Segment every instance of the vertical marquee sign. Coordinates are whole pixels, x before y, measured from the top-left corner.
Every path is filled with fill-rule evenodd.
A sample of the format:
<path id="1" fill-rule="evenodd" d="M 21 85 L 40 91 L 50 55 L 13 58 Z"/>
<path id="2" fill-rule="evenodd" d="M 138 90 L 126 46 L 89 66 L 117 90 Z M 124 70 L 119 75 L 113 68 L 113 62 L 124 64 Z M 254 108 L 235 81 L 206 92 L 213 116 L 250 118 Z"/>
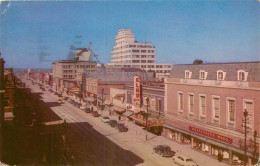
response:
<path id="1" fill-rule="evenodd" d="M 134 79 L 134 99 L 133 99 L 135 104 L 138 105 L 139 105 L 141 100 L 140 95 L 140 77 L 139 76 L 135 76 Z"/>

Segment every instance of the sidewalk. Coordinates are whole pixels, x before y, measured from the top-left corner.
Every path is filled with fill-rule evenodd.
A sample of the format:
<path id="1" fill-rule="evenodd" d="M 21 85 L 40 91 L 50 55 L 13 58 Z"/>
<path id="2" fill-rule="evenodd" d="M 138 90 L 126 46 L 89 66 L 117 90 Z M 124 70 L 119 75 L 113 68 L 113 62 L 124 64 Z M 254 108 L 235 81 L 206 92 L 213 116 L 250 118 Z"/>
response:
<path id="1" fill-rule="evenodd" d="M 138 138 L 145 142 L 149 144 L 153 147 L 160 144 L 169 145 L 173 151 L 174 151 L 180 154 L 190 157 L 196 161 L 199 166 L 226 166 L 230 164 L 226 163 L 220 162 L 214 158 L 196 150 L 192 149 L 190 144 L 180 144 L 176 142 L 170 140 L 162 136 L 158 136 L 145 130 L 140 126 L 137 125 L 133 122 L 126 120 L 128 119 L 124 119 L 122 120 L 129 129 L 128 133 L 129 132 L 130 132 Z M 108 116 L 112 119 L 114 119 L 118 120 L 118 116 L 114 115 L 112 116 Z M 147 136 L 147 141 L 146 138 L 146 134 Z"/>
<path id="2" fill-rule="evenodd" d="M 152 148 L 157 145 L 162 144 L 170 146 L 172 150 L 180 154 L 190 157 L 194 160 L 196 161 L 199 166 L 226 166 L 230 164 L 224 162 L 220 162 L 216 159 L 202 152 L 197 151 L 194 149 L 192 149 L 190 144 L 180 144 L 176 142 L 170 140 L 162 136 L 158 136 L 143 129 L 144 128 L 135 124 L 131 121 L 129 121 L 125 118 L 121 117 L 121 122 L 123 122 L 126 124 L 124 125 L 128 127 L 130 133 L 135 136 L 142 141 L 143 141 L 148 144 L 150 144 L 151 148 Z M 109 113 L 106 109 L 102 111 L 100 110 L 94 106 L 89 107 L 93 107 L 94 111 L 98 111 L 98 113 L 102 116 L 108 116 L 111 118 L 109 119 L 114 119 L 118 121 L 118 115 L 109 115 Z M 147 136 L 147 141 L 146 139 Z"/>

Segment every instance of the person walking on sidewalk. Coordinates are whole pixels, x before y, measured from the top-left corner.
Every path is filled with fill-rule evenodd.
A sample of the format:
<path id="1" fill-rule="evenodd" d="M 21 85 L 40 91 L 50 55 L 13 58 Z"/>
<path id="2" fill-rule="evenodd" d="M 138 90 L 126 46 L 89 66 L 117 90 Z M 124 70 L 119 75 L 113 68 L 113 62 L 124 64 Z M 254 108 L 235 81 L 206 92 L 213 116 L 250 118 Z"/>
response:
<path id="1" fill-rule="evenodd" d="M 218 156 L 218 161 L 221 162 L 223 158 L 223 156 L 219 151 Z"/>

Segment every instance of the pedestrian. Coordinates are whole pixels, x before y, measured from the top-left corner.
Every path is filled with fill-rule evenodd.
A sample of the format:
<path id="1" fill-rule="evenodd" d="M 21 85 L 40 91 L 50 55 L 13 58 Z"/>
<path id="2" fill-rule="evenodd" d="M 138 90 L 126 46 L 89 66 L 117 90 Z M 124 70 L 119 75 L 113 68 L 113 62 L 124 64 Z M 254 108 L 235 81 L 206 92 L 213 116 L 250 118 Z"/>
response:
<path id="1" fill-rule="evenodd" d="M 121 120 L 121 116 L 119 116 L 118 118 L 119 122 Z"/>
<path id="2" fill-rule="evenodd" d="M 223 158 L 222 154 L 219 152 L 218 153 L 218 161 L 221 162 Z"/>
<path id="3" fill-rule="evenodd" d="M 146 142 L 147 140 L 147 133 L 146 135 Z"/>

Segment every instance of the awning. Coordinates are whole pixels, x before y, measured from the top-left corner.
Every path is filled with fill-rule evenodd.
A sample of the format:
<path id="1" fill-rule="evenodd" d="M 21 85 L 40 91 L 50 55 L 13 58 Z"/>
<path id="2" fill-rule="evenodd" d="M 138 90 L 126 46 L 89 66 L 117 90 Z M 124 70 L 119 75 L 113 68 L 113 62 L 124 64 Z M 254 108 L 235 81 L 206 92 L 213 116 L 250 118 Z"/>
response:
<path id="1" fill-rule="evenodd" d="M 210 139 L 205 136 L 204 137 L 193 133 L 182 130 L 166 124 L 164 124 L 164 127 L 175 130 L 175 131 L 179 131 L 180 132 L 191 136 L 192 137 L 199 139 L 204 142 L 217 146 L 227 149 L 229 149 L 233 151 L 241 154 L 245 152 L 244 151 L 236 147 L 229 145 L 231 144 L 226 144 L 223 142 L 221 142 Z M 248 151 L 247 150 L 247 155 L 253 156 L 252 155 L 252 153 Z"/>
<path id="2" fill-rule="evenodd" d="M 112 106 L 111 109 L 119 112 L 124 112 L 125 110 L 125 108 L 123 108 L 116 106 Z"/>
<path id="3" fill-rule="evenodd" d="M 92 98 L 86 98 L 87 101 L 92 102 L 95 100 Z"/>
<path id="4" fill-rule="evenodd" d="M 126 97 L 125 96 L 124 92 L 123 94 L 116 94 L 115 98 L 116 97 L 120 97 L 118 98 L 122 97 Z"/>
<path id="5" fill-rule="evenodd" d="M 123 112 L 123 115 L 128 116 L 130 116 L 134 114 L 134 112 L 130 111 L 127 110 L 124 114 Z"/>

